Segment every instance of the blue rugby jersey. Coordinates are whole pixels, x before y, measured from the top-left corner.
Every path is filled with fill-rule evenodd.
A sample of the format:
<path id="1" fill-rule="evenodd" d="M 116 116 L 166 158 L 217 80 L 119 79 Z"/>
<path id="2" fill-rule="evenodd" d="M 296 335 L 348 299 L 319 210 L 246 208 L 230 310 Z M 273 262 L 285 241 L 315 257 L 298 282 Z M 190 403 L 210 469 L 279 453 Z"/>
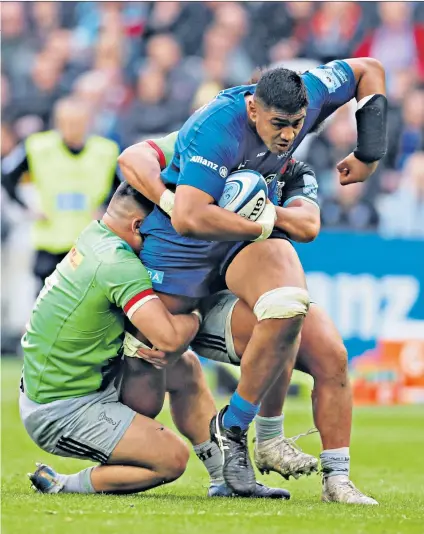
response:
<path id="1" fill-rule="evenodd" d="M 256 85 L 239 86 L 220 92 L 217 97 L 194 113 L 180 129 L 175 145 L 175 152 L 171 162 L 162 172 L 162 180 L 170 186 L 189 185 L 206 192 L 218 201 L 224 189 L 226 177 L 233 171 L 243 168 L 255 170 L 261 173 L 267 181 L 269 198 L 277 205 L 277 175 L 286 165 L 293 153 L 310 130 L 355 96 L 356 82 L 353 71 L 345 61 L 334 61 L 302 74 L 309 101 L 304 125 L 289 151 L 280 155 L 272 154 L 248 122 L 244 96 L 255 93 Z M 141 230 L 145 240 L 140 257 L 148 269 L 154 270 L 158 268 L 162 274 L 166 269 L 196 269 L 197 261 L 207 270 L 204 259 L 216 265 L 232 244 L 198 240 L 181 236 L 174 229 L 169 218 L 156 206 L 154 210 L 144 221 Z M 172 293 L 171 288 L 153 284 L 156 290 Z M 174 294 L 181 294 L 177 287 Z"/>

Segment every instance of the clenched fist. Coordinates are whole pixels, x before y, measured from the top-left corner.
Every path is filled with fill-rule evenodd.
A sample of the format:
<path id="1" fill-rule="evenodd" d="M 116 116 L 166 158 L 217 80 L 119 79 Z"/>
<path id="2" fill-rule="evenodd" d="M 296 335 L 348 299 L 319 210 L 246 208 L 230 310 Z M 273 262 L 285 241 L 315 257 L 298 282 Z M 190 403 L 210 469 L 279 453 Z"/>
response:
<path id="1" fill-rule="evenodd" d="M 367 164 L 357 159 L 353 153 L 351 153 L 344 159 L 338 163 L 336 167 L 339 174 L 340 185 L 347 185 L 353 183 L 364 182 L 376 169 L 378 165 L 378 161 Z"/>

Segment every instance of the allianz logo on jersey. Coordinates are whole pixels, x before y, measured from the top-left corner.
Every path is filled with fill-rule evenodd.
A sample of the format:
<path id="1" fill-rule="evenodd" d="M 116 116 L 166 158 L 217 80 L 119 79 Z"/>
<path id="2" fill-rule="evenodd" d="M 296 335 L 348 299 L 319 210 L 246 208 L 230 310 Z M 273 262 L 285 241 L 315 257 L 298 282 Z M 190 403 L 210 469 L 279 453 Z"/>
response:
<path id="1" fill-rule="evenodd" d="M 219 167 L 219 171 L 218 168 L 218 164 L 217 164 L 206 159 L 201 156 L 192 156 L 190 160 L 190 161 L 195 163 L 199 163 L 215 171 L 219 172 L 219 173 L 222 178 L 226 178 L 228 175 L 228 171 L 227 167 L 223 166 Z"/>

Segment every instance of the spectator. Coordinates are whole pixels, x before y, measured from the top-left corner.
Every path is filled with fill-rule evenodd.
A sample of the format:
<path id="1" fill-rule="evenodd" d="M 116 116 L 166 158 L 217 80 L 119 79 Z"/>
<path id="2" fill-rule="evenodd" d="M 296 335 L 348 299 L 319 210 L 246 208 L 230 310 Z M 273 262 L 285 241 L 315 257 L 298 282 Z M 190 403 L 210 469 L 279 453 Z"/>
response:
<path id="1" fill-rule="evenodd" d="M 31 3 L 31 12 L 33 23 L 33 28 L 32 33 L 35 38 L 35 40 L 40 46 L 43 45 L 46 39 L 51 32 L 57 29 L 61 26 L 61 2 L 42 2 L 39 1 Z"/>
<path id="2" fill-rule="evenodd" d="M 19 95 L 27 74 L 29 65 L 31 65 L 35 52 L 32 41 L 27 31 L 27 26 L 24 9 L 24 4 L 21 2 L 4 2 L 1 7 L 1 49 L 2 71 L 9 77 L 15 96 Z"/>
<path id="3" fill-rule="evenodd" d="M 114 79 L 109 72 L 103 71 L 87 71 L 77 79 L 73 87 L 73 94 L 82 101 L 86 102 L 92 111 L 92 123 L 91 128 L 93 133 L 113 140 L 121 146 L 121 140 L 118 130 L 120 117 L 123 110 L 128 105 L 129 95 L 129 91 L 118 79 L 118 83 L 114 83 Z"/>
<path id="4" fill-rule="evenodd" d="M 292 28 L 291 34 L 300 42 L 303 43 L 306 39 L 308 35 L 308 23 L 313 16 L 316 8 L 315 2 L 307 1 L 302 2 L 296 1 L 290 1 L 286 3 L 287 12 Z"/>
<path id="5" fill-rule="evenodd" d="M 166 76 L 167 85 L 169 89 L 169 98 L 175 101 L 175 104 L 180 107 L 182 114 L 182 121 L 190 114 L 190 104 L 200 81 L 201 63 L 200 58 L 189 58 L 183 59 L 180 46 L 175 38 L 170 34 L 158 34 L 148 40 L 146 48 L 147 62 L 153 64 L 162 71 Z"/>
<path id="6" fill-rule="evenodd" d="M 123 146 L 123 148 L 149 135 L 166 133 L 179 128 L 184 120 L 173 102 L 168 96 L 165 76 L 162 70 L 153 65 L 147 65 L 140 72 L 137 84 L 136 95 L 136 99 L 129 107 L 125 114 L 121 118 L 119 131 Z"/>
<path id="7" fill-rule="evenodd" d="M 424 90 L 413 90 L 404 101 L 402 112 L 402 116 L 399 121 L 392 123 L 389 129 L 389 147 L 388 152 L 389 162 L 397 169 L 401 169 L 410 155 L 419 150 L 424 150 Z"/>
<path id="8" fill-rule="evenodd" d="M 146 25 L 144 35 L 145 39 L 150 39 L 153 35 L 168 33 L 172 34 L 179 43 L 185 56 L 192 56 L 198 53 L 200 43 L 205 30 L 209 23 L 209 16 L 207 3 L 201 2 L 151 2 L 151 6 Z"/>
<path id="9" fill-rule="evenodd" d="M 269 56 L 272 66 L 281 66 L 299 72 L 304 72 L 318 66 L 319 62 L 316 60 L 309 58 L 303 58 L 299 57 L 300 49 L 300 42 L 296 38 L 293 37 L 284 39 L 278 42 L 270 49 Z"/>
<path id="10" fill-rule="evenodd" d="M 115 183 L 120 182 L 116 173 L 118 150 L 116 144 L 104 138 L 88 136 L 91 115 L 88 107 L 76 99 L 62 99 L 55 105 L 55 130 L 32 135 L 7 156 L 2 163 L 2 184 L 13 199 L 26 209 L 35 221 L 33 228 L 33 246 L 37 252 L 34 267 L 34 275 L 38 280 L 38 291 L 43 286 L 44 280 L 69 251 L 78 235 L 94 216 L 109 194 L 115 177 Z M 17 194 L 16 189 L 20 176 L 28 171 L 38 193 L 40 208 L 29 207 Z"/>
<path id="11" fill-rule="evenodd" d="M 386 154 L 381 163 L 386 169 L 395 169 L 397 162 L 397 151 L 399 147 L 399 133 L 402 129 L 403 119 L 402 120 L 403 106 L 410 93 L 415 89 L 417 83 L 416 74 L 413 69 L 405 68 L 394 72 L 391 95 L 388 101 L 388 149 Z"/>
<path id="12" fill-rule="evenodd" d="M 43 52 L 47 58 L 51 58 L 51 62 L 58 65 L 58 67 L 61 71 L 60 88 L 60 92 L 67 93 L 71 88 L 76 78 L 82 74 L 88 67 L 89 62 L 89 58 L 81 59 L 76 57 L 72 30 L 63 28 L 52 30 L 45 40 Z"/>
<path id="13" fill-rule="evenodd" d="M 1 113 L 2 121 L 12 122 L 15 116 L 14 107 L 12 103 L 11 87 L 10 86 L 9 80 L 7 76 L 1 73 Z"/>
<path id="14" fill-rule="evenodd" d="M 16 136 L 10 124 L 2 121 L 1 126 L 1 159 L 7 156 L 13 150 L 16 145 L 17 141 Z"/>
<path id="15" fill-rule="evenodd" d="M 226 64 L 217 57 L 211 56 L 203 60 L 201 72 L 202 72 L 203 80 L 198 87 L 191 105 L 191 113 L 209 102 L 222 90 L 230 86 L 229 82 L 226 79 Z"/>
<path id="16" fill-rule="evenodd" d="M 19 133 L 19 137 L 23 138 L 36 131 L 44 130 L 49 127 L 51 118 L 52 108 L 55 102 L 61 95 L 60 82 L 62 71 L 62 67 L 58 62 L 54 62 L 51 57 L 41 52 L 36 58 L 32 66 L 30 78 L 27 81 L 25 94 L 14 102 L 16 116 L 20 119 L 16 127 Z"/>
<path id="17" fill-rule="evenodd" d="M 408 68 L 416 70 L 421 78 L 424 79 L 424 25 L 413 23 L 413 2 L 382 2 L 378 4 L 381 22 L 378 28 L 367 35 L 355 52 L 355 57 L 369 56 L 380 60 L 385 67 L 389 97 L 392 93 L 394 84 L 393 77 L 397 71 Z"/>
<path id="18" fill-rule="evenodd" d="M 285 41 L 292 38 L 297 41 L 296 37 L 292 37 L 295 33 L 294 28 L 293 19 L 290 14 L 289 2 L 257 2 L 248 4 L 251 19 L 254 23 L 254 30 L 249 37 L 247 46 L 250 55 L 256 65 L 261 66 L 279 60 L 274 60 L 268 56 L 269 50 L 277 44 L 281 40 Z M 312 4 L 309 2 L 302 2 L 302 4 Z"/>
<path id="19" fill-rule="evenodd" d="M 403 237 L 424 238 L 424 152 L 416 152 L 407 160 L 399 188 L 392 194 L 383 196 L 377 203 L 378 210 L 380 217 L 380 224 L 379 229 L 382 234 L 391 237 Z"/>
<path id="20" fill-rule="evenodd" d="M 248 12 L 243 8 L 241 4 L 233 2 L 224 2 L 216 9 L 215 16 L 216 26 L 220 32 L 220 37 L 226 41 L 228 47 L 226 57 L 227 71 L 226 75 L 231 85 L 236 85 L 245 82 L 250 76 L 255 66 L 250 57 L 246 47 L 250 26 L 248 16 Z"/>
<path id="21" fill-rule="evenodd" d="M 377 212 L 372 202 L 368 197 L 366 193 L 366 187 L 364 183 L 357 183 L 346 186 L 341 186 L 339 182 L 338 174 L 334 172 L 334 185 L 335 195 L 324 199 L 321 203 L 321 220 L 323 228 L 330 229 L 344 229 L 349 228 L 355 231 L 368 231 L 377 229 L 379 220 Z"/>
<path id="22" fill-rule="evenodd" d="M 209 28 L 204 37 L 203 44 L 203 54 L 205 62 L 214 61 L 219 61 L 224 65 L 225 78 L 229 86 L 244 83 L 249 79 L 253 70 L 254 66 L 247 54 L 246 50 L 242 49 L 240 42 L 240 36 L 235 35 L 234 39 L 229 39 L 227 31 L 223 26 L 218 25 L 214 25 Z"/>
<path id="23" fill-rule="evenodd" d="M 361 9 L 358 3 L 350 2 L 322 2 L 312 19 L 309 27 L 310 31 L 303 50 L 305 56 L 319 59 L 324 63 L 338 58 L 349 57 L 354 43 L 358 38 L 358 34 L 361 30 Z"/>

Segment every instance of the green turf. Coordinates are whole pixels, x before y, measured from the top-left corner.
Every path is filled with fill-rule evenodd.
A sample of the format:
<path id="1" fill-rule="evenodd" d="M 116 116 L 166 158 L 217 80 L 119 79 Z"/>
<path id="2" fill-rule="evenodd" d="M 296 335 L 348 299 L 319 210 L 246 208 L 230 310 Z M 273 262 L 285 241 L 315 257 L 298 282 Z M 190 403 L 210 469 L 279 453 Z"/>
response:
<path id="1" fill-rule="evenodd" d="M 320 503 L 320 482 L 318 476 L 287 483 L 276 475 L 265 477 L 266 482 L 287 487 L 293 494 L 290 502 L 275 502 L 240 499 L 209 500 L 204 497 L 207 485 L 207 478 L 199 461 L 193 456 L 183 477 L 174 484 L 143 494 L 122 497 L 65 495 L 52 496 L 33 494 L 24 475 L 33 468 L 35 460 L 47 461 L 63 472 L 77 471 L 84 466 L 83 462 L 58 458 L 42 452 L 28 438 L 19 420 L 17 401 L 17 389 L 20 367 L 17 362 L 2 360 L 2 531 L 6 534 L 32 533 L 85 534 L 112 533 L 127 534 L 138 533 L 204 534 L 298 533 L 317 534 L 424 533 L 424 407 L 403 407 L 356 410 L 352 448 L 353 464 L 352 477 L 359 487 L 377 498 L 382 505 L 369 508 Z M 290 435 L 311 427 L 310 407 L 308 402 L 290 401 L 286 408 L 286 428 Z M 319 453 L 319 442 L 315 436 L 310 436 L 301 443 L 307 452 Z M 170 425 L 169 413 L 162 413 L 160 419 Z"/>

